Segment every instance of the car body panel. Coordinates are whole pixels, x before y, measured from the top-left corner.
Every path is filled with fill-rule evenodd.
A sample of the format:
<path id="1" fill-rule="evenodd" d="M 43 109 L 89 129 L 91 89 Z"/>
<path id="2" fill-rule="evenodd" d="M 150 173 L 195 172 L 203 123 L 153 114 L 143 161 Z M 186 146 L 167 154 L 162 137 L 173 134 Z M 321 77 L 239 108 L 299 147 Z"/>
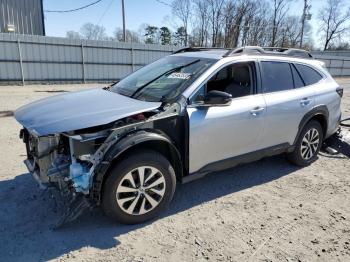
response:
<path id="1" fill-rule="evenodd" d="M 264 112 L 254 116 L 250 111 L 257 107 L 265 108 L 265 102 L 262 95 L 260 94 L 233 99 L 231 104 L 227 106 L 203 107 L 188 107 L 189 123 L 190 128 L 189 133 L 189 172 L 193 173 L 197 171 L 201 168 L 210 163 L 248 153 L 262 148 L 261 145 L 262 132 L 264 123 Z"/>
<path id="2" fill-rule="evenodd" d="M 86 128 L 107 124 L 122 118 L 143 112 L 152 110 L 157 108 L 162 104 L 157 102 L 147 102 L 134 99 L 102 89 L 92 89 L 81 91 L 58 95 L 36 101 L 20 108 L 15 111 L 15 119 L 30 131 L 39 136 L 64 132 Z"/>
<path id="3" fill-rule="evenodd" d="M 339 123 L 341 116 L 341 98 L 335 91 L 339 85 L 332 79 L 328 79 L 317 86 L 318 92 L 317 90 L 317 95 L 315 98 L 315 104 L 318 105 L 327 107 L 329 113 L 327 127 L 327 132 L 324 137 L 328 137 L 338 130 Z"/>
<path id="4" fill-rule="evenodd" d="M 264 98 L 266 103 L 267 109 L 265 120 L 264 133 L 263 146 L 268 147 L 287 142 L 292 145 L 298 132 L 299 125 L 304 115 L 308 112 L 312 110 L 315 105 L 315 94 L 314 87 L 310 86 L 311 87 L 306 87 L 271 93 L 264 94 Z M 309 104 L 303 104 L 306 99 Z"/>

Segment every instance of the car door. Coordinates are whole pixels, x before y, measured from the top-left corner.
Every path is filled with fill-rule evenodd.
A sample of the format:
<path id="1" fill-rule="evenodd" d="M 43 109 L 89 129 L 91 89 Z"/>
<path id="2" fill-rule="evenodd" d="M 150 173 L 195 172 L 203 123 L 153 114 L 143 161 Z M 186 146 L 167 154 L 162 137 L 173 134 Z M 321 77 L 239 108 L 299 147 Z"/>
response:
<path id="1" fill-rule="evenodd" d="M 304 87 L 304 83 L 300 75 L 293 64 L 287 62 L 273 61 L 260 61 L 262 80 L 262 87 L 267 108 L 265 119 L 265 125 L 263 141 L 263 146 L 266 148 L 287 143 L 291 145 L 293 144 L 297 134 L 299 125 L 304 115 L 312 109 L 314 105 L 314 92 L 313 88 Z"/>
<path id="2" fill-rule="evenodd" d="M 233 66 L 239 66 L 243 64 L 237 63 L 225 66 L 214 73 L 209 80 L 202 84 L 198 91 L 190 98 L 190 103 L 187 109 L 189 120 L 189 169 L 190 173 L 197 172 L 202 168 L 212 163 L 225 160 L 257 150 L 261 148 L 261 139 L 266 105 L 262 94 L 257 94 L 257 84 L 256 63 L 251 61 L 249 63 L 250 73 L 250 86 L 251 90 L 248 95 L 241 92 L 247 85 L 244 78 L 237 80 L 236 89 L 234 85 L 230 85 L 230 80 L 226 81 L 227 89 L 223 89 L 225 81 L 223 75 L 233 74 L 233 71 L 228 69 Z M 203 97 L 208 90 L 208 84 L 211 90 L 228 91 L 233 92 L 233 97 L 231 104 L 224 106 L 215 106 L 207 107 L 197 103 L 197 97 Z M 223 74 L 221 70 L 227 70 L 229 71 Z M 239 93 L 238 98 L 234 96 L 235 93 Z M 239 72 L 234 75 L 240 75 Z M 215 78 L 217 82 L 213 81 Z"/>

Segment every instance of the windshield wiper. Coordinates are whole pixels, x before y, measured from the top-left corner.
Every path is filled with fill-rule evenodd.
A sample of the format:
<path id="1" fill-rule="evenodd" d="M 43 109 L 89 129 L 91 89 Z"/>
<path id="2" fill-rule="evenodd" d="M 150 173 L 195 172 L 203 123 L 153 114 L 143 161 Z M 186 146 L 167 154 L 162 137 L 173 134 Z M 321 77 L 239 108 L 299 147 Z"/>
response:
<path id="1" fill-rule="evenodd" d="M 177 71 L 183 68 L 187 67 L 200 61 L 200 59 L 197 59 L 187 64 L 173 68 L 167 71 L 155 78 L 143 85 L 136 89 L 136 91 L 129 97 L 134 98 L 134 96 L 146 87 L 157 80 L 165 75 L 170 74 L 173 72 Z"/>
<path id="2" fill-rule="evenodd" d="M 111 87 L 119 82 L 120 80 L 116 81 L 115 81 L 108 85 L 102 88 L 104 90 L 110 91 Z"/>

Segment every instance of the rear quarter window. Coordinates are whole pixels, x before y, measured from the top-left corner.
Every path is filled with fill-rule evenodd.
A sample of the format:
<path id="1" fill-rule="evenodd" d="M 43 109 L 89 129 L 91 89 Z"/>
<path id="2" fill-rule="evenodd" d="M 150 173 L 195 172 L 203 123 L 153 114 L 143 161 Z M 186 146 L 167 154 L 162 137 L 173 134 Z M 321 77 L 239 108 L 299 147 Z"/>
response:
<path id="1" fill-rule="evenodd" d="M 295 89 L 296 88 L 304 87 L 305 85 L 299 73 L 293 65 L 291 65 L 293 76 Z"/>
<path id="2" fill-rule="evenodd" d="M 292 73 L 290 65 L 286 62 L 263 61 L 261 62 L 262 68 L 262 73 L 263 89 L 264 93 L 276 92 L 279 91 L 290 90 L 294 88 Z"/>
<path id="3" fill-rule="evenodd" d="M 295 66 L 300 74 L 302 78 L 304 81 L 305 85 L 311 85 L 317 83 L 323 79 L 323 76 L 315 70 L 312 68 L 308 66 L 300 64 L 295 64 Z"/>

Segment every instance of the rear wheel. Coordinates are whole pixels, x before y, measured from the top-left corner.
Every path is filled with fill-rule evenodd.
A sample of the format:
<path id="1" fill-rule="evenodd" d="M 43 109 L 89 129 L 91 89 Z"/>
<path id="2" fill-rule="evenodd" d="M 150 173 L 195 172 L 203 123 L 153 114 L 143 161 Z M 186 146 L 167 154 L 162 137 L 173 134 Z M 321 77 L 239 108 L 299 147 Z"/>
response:
<path id="1" fill-rule="evenodd" d="M 294 164 L 301 166 L 307 166 L 313 162 L 317 159 L 317 155 L 321 147 L 323 139 L 323 133 L 322 128 L 319 122 L 313 120 L 308 122 L 301 132 L 297 140 L 295 150 L 287 155 L 287 159 Z"/>
<path id="2" fill-rule="evenodd" d="M 105 182 L 102 203 L 102 208 L 107 215 L 122 223 L 129 224 L 141 223 L 157 216 L 168 206 L 174 194 L 176 183 L 176 179 L 174 169 L 166 158 L 162 155 L 153 151 L 140 151 L 125 159 L 112 168 Z"/>

